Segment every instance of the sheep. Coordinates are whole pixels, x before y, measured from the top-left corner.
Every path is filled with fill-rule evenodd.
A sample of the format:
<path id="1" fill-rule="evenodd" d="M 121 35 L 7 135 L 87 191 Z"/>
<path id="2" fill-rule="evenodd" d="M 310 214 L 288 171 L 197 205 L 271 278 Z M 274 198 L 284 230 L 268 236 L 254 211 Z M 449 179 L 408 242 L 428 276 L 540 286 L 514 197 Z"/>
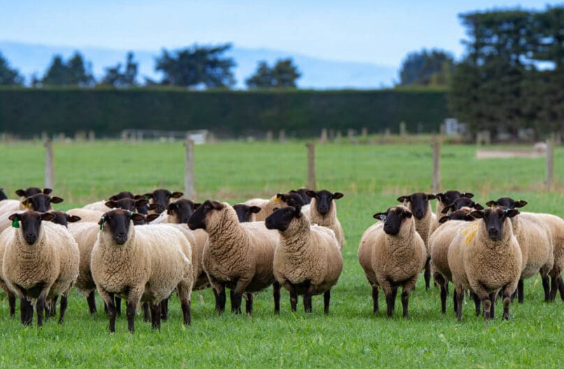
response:
<path id="1" fill-rule="evenodd" d="M 67 307 L 67 295 L 78 275 L 79 256 L 78 247 L 71 235 L 64 227 L 48 222 L 55 218 L 55 214 L 32 211 L 27 211 L 22 213 L 15 213 L 10 216 L 13 228 L 5 230 L 0 236 L 0 244 L 5 244 L 5 249 L 2 264 L 2 274 L 8 288 L 18 295 L 21 305 L 21 323 L 25 325 L 31 325 L 33 316 L 33 309 L 31 301 L 36 301 L 37 324 L 40 328 L 43 324 L 43 314 L 46 302 L 61 295 L 61 307 L 59 321 L 62 324 Z"/>
<path id="2" fill-rule="evenodd" d="M 329 228 L 310 224 L 306 217 L 302 215 L 300 207 L 289 206 L 273 212 L 265 221 L 266 229 L 278 230 L 280 237 L 280 244 L 276 249 L 273 263 L 274 275 L 278 283 L 286 288 L 290 292 L 291 311 L 296 312 L 298 295 L 303 295 L 304 309 L 306 313 L 312 313 L 312 295 L 324 294 L 324 313 L 328 314 L 332 287 L 337 283 L 343 267 L 343 261 L 338 242 L 333 231 Z"/>
<path id="3" fill-rule="evenodd" d="M 8 197 L 4 194 L 4 200 L 0 202 L 0 214 L 4 214 L 8 213 L 8 216 L 14 212 L 26 210 L 22 203 L 27 197 L 38 194 L 42 193 L 46 195 L 51 194 L 52 190 L 48 188 L 42 189 L 35 187 L 30 187 L 26 189 L 19 189 L 14 192 L 19 196 L 20 196 L 20 200 L 11 200 L 6 198 Z"/>
<path id="4" fill-rule="evenodd" d="M 545 301 L 552 301 L 556 293 L 556 288 L 559 284 L 558 279 L 564 263 L 564 251 L 563 238 L 557 235 L 564 236 L 564 221 L 557 217 L 549 214 L 542 214 L 523 212 L 519 216 L 512 219 L 515 234 L 522 250 L 523 256 L 523 268 L 522 277 L 519 282 L 517 290 L 518 302 L 522 304 L 524 297 L 524 286 L 523 279 L 529 278 L 540 272 L 542 279 L 543 288 L 545 293 Z M 488 201 L 487 206 L 502 206 L 510 209 L 525 206 L 528 202 L 521 200 L 515 201 L 509 197 L 501 198 L 496 201 Z M 552 291 L 549 282 L 549 274 L 552 278 L 553 286 Z"/>
<path id="5" fill-rule="evenodd" d="M 475 196 L 471 193 L 462 193 L 456 190 L 449 190 L 442 193 L 435 194 L 437 199 L 436 210 L 436 214 L 443 214 L 442 210 L 447 206 L 455 202 L 457 199 L 465 197 L 466 198 L 471 198 Z"/>
<path id="6" fill-rule="evenodd" d="M 398 287 L 402 285 L 402 293 L 401 298 L 404 318 L 408 318 L 408 309 L 409 295 L 416 283 L 420 272 L 425 265 L 427 258 L 427 252 L 422 238 L 416 230 L 413 214 L 407 207 L 401 205 L 389 208 L 386 212 L 376 213 L 373 217 L 382 221 L 368 228 L 361 238 L 358 254 L 359 261 L 372 288 L 373 308 L 374 313 L 379 311 L 378 298 L 378 288 L 381 287 L 385 293 L 387 305 L 387 316 L 391 317 L 395 307 L 395 301 Z"/>
<path id="7" fill-rule="evenodd" d="M 438 218 L 445 214 L 446 214 L 450 211 L 456 211 L 465 208 L 477 210 L 482 210 L 484 209 L 482 205 L 473 201 L 473 200 L 467 197 L 461 197 L 453 202 L 452 204 L 446 206 L 442 209 L 441 213 L 437 213 Z"/>
<path id="8" fill-rule="evenodd" d="M 306 188 L 301 188 L 297 190 L 292 190 L 288 193 L 296 193 L 300 195 L 301 196 L 304 203 L 304 205 L 306 205 L 310 204 L 311 200 L 311 197 L 307 195 L 307 191 L 310 191 Z M 292 206 L 294 205 L 289 205 Z"/>
<path id="9" fill-rule="evenodd" d="M 235 210 L 237 214 L 240 223 L 247 222 L 252 222 L 256 221 L 256 217 L 255 214 L 259 212 L 260 212 L 261 208 L 257 206 L 250 206 L 243 204 L 236 204 L 232 206 Z"/>
<path id="10" fill-rule="evenodd" d="M 279 193 L 267 200 L 265 199 L 252 199 L 245 202 L 242 204 L 249 206 L 256 206 L 262 208 L 255 216 L 255 221 L 264 221 L 269 215 L 273 213 L 273 208 L 280 208 L 288 205 L 286 201 L 287 201 L 289 197 L 288 194 Z M 303 200 L 301 200 L 301 195 L 294 193 L 292 197 L 291 197 L 293 201 L 300 202 L 300 204 L 303 204 Z"/>
<path id="11" fill-rule="evenodd" d="M 55 203 L 55 204 L 63 202 L 63 199 L 58 197 L 52 197 L 47 194 L 39 193 L 28 197 L 21 201 L 19 207 L 15 209 L 11 212 L 5 212 L 0 214 L 0 232 L 8 228 L 12 222 L 9 218 L 13 212 L 22 211 L 27 209 L 36 211 L 41 212 L 46 212 L 52 209 L 51 203 Z M 48 190 L 50 193 L 50 189 L 45 189 Z M 18 190 L 19 192 L 24 190 Z"/>
<path id="12" fill-rule="evenodd" d="M 148 205 L 149 201 L 145 199 L 138 199 L 125 198 L 117 200 L 110 200 L 104 204 L 110 209 L 120 208 L 126 210 L 133 212 L 140 208 L 142 208 Z M 134 221 L 134 225 L 141 225 L 145 224 L 146 220 L 144 219 L 140 221 Z"/>
<path id="13" fill-rule="evenodd" d="M 275 308 L 275 313 L 279 313 L 280 285 L 276 282 L 273 272 L 273 264 L 274 252 L 280 241 L 277 233 L 266 229 L 263 222 L 239 223 L 236 212 L 229 204 L 207 200 L 193 213 L 188 222 L 189 228 L 193 230 L 202 229 L 208 233 L 209 239 L 204 248 L 202 261 L 215 295 L 217 313 L 224 313 L 226 299 L 225 288 L 231 289 L 231 306 L 233 313 L 241 314 L 241 302 L 243 294 L 247 294 L 246 313 L 252 316 L 253 293 L 263 290 L 273 284 L 273 293 Z"/>
<path id="14" fill-rule="evenodd" d="M 440 225 L 436 230 L 429 238 L 429 247 L 431 259 L 430 263 L 432 275 L 434 279 L 440 287 L 441 307 L 441 312 L 446 314 L 446 299 L 448 292 L 448 284 L 452 279 L 452 274 L 448 262 L 448 251 L 452 240 L 456 237 L 457 233 L 467 222 L 476 220 L 470 214 L 472 210 L 468 208 L 464 208 L 441 217 L 439 221 Z M 476 308 L 479 316 L 480 309 L 480 301 L 476 299 L 477 303 Z M 456 309 L 456 293 L 454 293 L 454 306 Z"/>
<path id="15" fill-rule="evenodd" d="M 428 238 L 436 225 L 436 216 L 432 212 L 429 200 L 436 199 L 435 194 L 417 193 L 412 194 L 399 197 L 397 201 L 404 204 L 415 217 L 415 226 L 417 231 L 423 240 L 427 249 L 427 254 L 430 255 L 428 243 Z M 430 260 L 430 256 L 429 256 L 426 262 L 424 270 L 425 286 L 427 291 L 429 289 L 431 273 L 429 265 Z"/>
<path id="16" fill-rule="evenodd" d="M 339 192 L 332 193 L 326 190 L 316 191 L 307 190 L 306 193 L 311 199 L 311 204 L 310 208 L 309 219 L 312 224 L 317 224 L 332 229 L 336 235 L 339 245 L 340 251 L 343 248 L 345 241 L 343 230 L 340 222 L 337 217 L 337 208 L 334 200 L 341 199 L 344 195 Z"/>
<path id="17" fill-rule="evenodd" d="M 82 209 L 92 210 L 104 213 L 111 210 L 106 204 L 107 201 L 103 200 L 89 204 L 85 205 Z M 116 201 L 124 199 L 134 199 L 135 195 L 128 191 L 123 191 L 109 197 L 108 200 L 111 201 Z"/>
<path id="18" fill-rule="evenodd" d="M 165 189 L 158 189 L 151 192 L 146 193 L 143 195 L 136 195 L 134 198 L 135 200 L 145 198 L 143 199 L 149 200 L 149 204 L 154 204 L 154 207 L 150 208 L 149 214 L 155 213 L 160 214 L 164 212 L 171 201 L 171 199 L 178 199 L 183 196 L 183 192 L 171 192 Z"/>
<path id="19" fill-rule="evenodd" d="M 519 214 L 518 209 L 490 208 L 485 210 L 478 210 L 470 213 L 478 221 L 468 223 L 457 235 L 452 242 L 448 251 L 448 264 L 452 273 L 452 280 L 455 286 L 457 297 L 456 311 L 458 319 L 462 321 L 462 312 L 463 290 L 470 289 L 478 295 L 483 304 L 484 320 L 494 319 L 494 303 L 498 292 L 502 290 L 504 310 L 502 318 L 509 321 L 509 305 L 511 301 L 511 296 L 517 288 L 522 268 L 522 256 L 521 249 L 514 235 L 512 225 L 509 219 Z"/>
<path id="20" fill-rule="evenodd" d="M 152 327 L 160 330 L 160 302 L 171 294 L 176 288 L 180 299 L 184 325 L 190 325 L 190 308 L 192 277 L 190 246 L 185 237 L 173 227 L 159 226 L 132 226 L 132 221 L 140 221 L 145 217 L 141 214 L 134 213 L 121 209 L 116 209 L 105 213 L 99 222 L 101 228 L 91 256 L 91 271 L 99 293 L 104 299 L 108 308 L 110 332 L 115 332 L 116 309 L 114 303 L 114 295 L 127 299 L 127 315 L 129 332 L 134 333 L 134 319 L 137 306 L 140 301 L 150 302 L 151 307 Z"/>

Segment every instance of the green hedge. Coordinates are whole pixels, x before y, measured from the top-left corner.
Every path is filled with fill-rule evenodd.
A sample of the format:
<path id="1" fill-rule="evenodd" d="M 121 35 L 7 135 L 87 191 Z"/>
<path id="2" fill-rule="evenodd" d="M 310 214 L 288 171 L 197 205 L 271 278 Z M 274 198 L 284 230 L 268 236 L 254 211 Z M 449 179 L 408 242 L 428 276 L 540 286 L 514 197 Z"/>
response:
<path id="1" fill-rule="evenodd" d="M 50 89 L 0 88 L 0 132 L 6 132 L 28 137 L 39 134 L 43 131 L 71 135 L 78 131 L 95 131 L 98 136 L 116 136 L 124 129 L 132 128 L 139 129 L 179 130 L 208 129 L 221 136 L 235 136 L 247 134 L 263 134 L 267 131 L 285 129 L 288 135 L 303 136 L 318 135 L 322 128 L 339 130 L 368 128 L 369 132 L 381 132 L 388 128 L 397 133 L 400 121 L 405 121 L 409 132 L 416 132 L 421 124 L 424 132 L 438 131 L 440 123 L 449 116 L 444 91 L 429 90 L 321 91 L 302 90 L 277 92 L 217 91 L 189 91 L 177 89 Z"/>

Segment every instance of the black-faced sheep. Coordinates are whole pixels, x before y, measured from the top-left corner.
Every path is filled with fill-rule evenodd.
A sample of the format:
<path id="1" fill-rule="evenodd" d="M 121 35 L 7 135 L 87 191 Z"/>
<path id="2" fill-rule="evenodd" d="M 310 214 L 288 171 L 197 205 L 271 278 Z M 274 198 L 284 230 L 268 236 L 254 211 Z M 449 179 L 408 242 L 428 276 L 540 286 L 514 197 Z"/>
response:
<path id="1" fill-rule="evenodd" d="M 333 193 L 327 190 L 315 191 L 307 190 L 307 195 L 311 197 L 311 201 L 309 215 L 310 224 L 317 224 L 329 228 L 333 230 L 339 244 L 339 247 L 342 251 L 345 241 L 343 229 L 337 217 L 337 208 L 334 200 L 340 199 L 344 196 L 342 193 L 338 192 Z"/>

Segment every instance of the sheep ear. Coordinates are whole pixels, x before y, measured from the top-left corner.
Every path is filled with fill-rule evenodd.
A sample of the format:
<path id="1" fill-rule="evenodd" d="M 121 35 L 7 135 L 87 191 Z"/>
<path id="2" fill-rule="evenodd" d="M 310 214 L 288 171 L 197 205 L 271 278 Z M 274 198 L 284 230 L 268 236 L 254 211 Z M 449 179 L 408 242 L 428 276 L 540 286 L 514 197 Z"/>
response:
<path id="1" fill-rule="evenodd" d="M 135 205 L 136 207 L 140 207 L 144 206 L 148 204 L 148 200 L 144 199 L 139 199 L 135 201 Z"/>
<path id="2" fill-rule="evenodd" d="M 300 218 L 302 215 L 301 211 L 301 207 L 300 205 L 296 205 L 295 207 L 294 205 L 295 210 L 294 215 L 296 218 Z"/>
<path id="3" fill-rule="evenodd" d="M 49 188 L 44 188 L 42 192 L 42 193 L 47 195 L 51 193 L 52 193 L 53 190 Z"/>
<path id="4" fill-rule="evenodd" d="M 404 210 L 404 213 L 407 218 L 411 218 L 413 215 L 413 213 L 412 212 L 408 210 Z"/>
<path id="5" fill-rule="evenodd" d="M 179 198 L 183 196 L 183 192 L 173 192 L 171 195 L 172 198 Z"/>
<path id="6" fill-rule="evenodd" d="M 526 204 L 527 206 L 527 202 L 523 200 L 519 200 L 517 201 L 516 201 L 514 206 L 520 208 L 525 206 Z"/>
<path id="7" fill-rule="evenodd" d="M 449 210 L 454 208 L 454 204 L 451 204 L 447 206 L 440 212 L 443 214 L 447 214 Z"/>
<path id="8" fill-rule="evenodd" d="M 46 221 L 53 221 L 51 220 L 55 219 L 56 215 L 52 213 L 48 212 L 41 214 L 41 220 Z"/>
<path id="9" fill-rule="evenodd" d="M 50 202 L 52 203 L 59 204 L 57 203 L 62 203 L 64 200 L 62 198 L 56 197 L 51 197 Z"/>
<path id="10" fill-rule="evenodd" d="M 473 221 L 476 219 L 470 214 L 466 214 L 464 219 L 466 220 L 464 221 Z"/>
<path id="11" fill-rule="evenodd" d="M 215 210 L 222 210 L 224 207 L 225 206 L 221 203 L 216 201 L 210 201 L 210 202 L 212 206 Z"/>
<path id="12" fill-rule="evenodd" d="M 275 212 L 279 210 L 278 206 L 277 208 L 276 206 L 274 209 L 273 207 L 273 212 Z"/>
<path id="13" fill-rule="evenodd" d="M 78 216 L 74 215 L 69 215 L 71 216 L 67 216 L 67 221 L 72 223 L 80 221 L 82 219 Z"/>
<path id="14" fill-rule="evenodd" d="M 441 224 L 446 222 L 450 219 L 449 218 L 448 216 L 444 216 L 439 219 L 439 223 L 441 223 Z"/>
<path id="15" fill-rule="evenodd" d="M 315 198 L 316 194 L 316 192 L 312 190 L 306 190 L 305 192 L 307 196 L 311 198 Z"/>
<path id="16" fill-rule="evenodd" d="M 12 221 L 19 221 L 20 219 L 20 215 L 19 213 L 15 213 L 11 215 L 10 215 L 8 219 Z"/>
<path id="17" fill-rule="evenodd" d="M 476 204 L 475 202 L 473 207 L 477 210 L 484 210 L 484 208 L 481 204 L 477 203 Z"/>
<path id="18" fill-rule="evenodd" d="M 145 217 L 147 223 L 149 223 L 153 221 L 159 217 L 161 215 L 157 214 L 150 214 L 146 216 L 146 219 Z"/>
<path id="19" fill-rule="evenodd" d="M 519 214 L 520 214 L 519 210 L 515 209 L 508 209 L 506 210 L 505 211 L 505 215 L 510 218 L 514 217 Z"/>
<path id="20" fill-rule="evenodd" d="M 444 194 L 442 193 L 438 193 L 434 195 L 436 196 L 436 198 L 440 200 L 438 201 L 443 201 L 444 199 Z"/>
<path id="21" fill-rule="evenodd" d="M 373 218 L 378 220 L 385 221 L 383 220 L 387 217 L 387 213 L 385 213 L 379 212 L 381 213 L 377 213 L 373 215 Z"/>
<path id="22" fill-rule="evenodd" d="M 22 197 L 25 195 L 25 191 L 23 189 L 19 189 L 14 192 L 19 196 Z"/>
<path id="23" fill-rule="evenodd" d="M 397 201 L 401 203 L 409 202 L 410 198 L 409 196 L 402 196 L 397 198 Z"/>
<path id="24" fill-rule="evenodd" d="M 145 220 L 145 216 L 141 214 L 132 212 L 131 214 L 130 212 L 130 218 L 131 220 L 139 222 L 139 221 L 143 221 Z"/>
<path id="25" fill-rule="evenodd" d="M 261 210 L 261 208 L 257 206 L 251 206 L 249 209 L 250 212 L 253 213 L 259 213 Z"/>
<path id="26" fill-rule="evenodd" d="M 105 203 L 105 207 L 106 206 L 111 209 L 113 209 L 119 207 L 118 203 L 115 201 L 109 201 Z"/>
<path id="27" fill-rule="evenodd" d="M 468 192 L 460 195 L 462 196 L 460 197 L 465 197 L 470 198 L 474 197 L 474 194 Z"/>
<path id="28" fill-rule="evenodd" d="M 278 193 L 276 196 L 276 200 L 280 200 L 284 202 L 286 202 L 288 198 L 286 194 L 284 194 Z"/>
<path id="29" fill-rule="evenodd" d="M 193 210 L 195 210 L 199 208 L 202 204 L 200 203 L 193 203 Z"/>
<path id="30" fill-rule="evenodd" d="M 335 192 L 333 195 L 333 199 L 339 199 L 343 197 L 345 195 L 339 192 Z"/>
<path id="31" fill-rule="evenodd" d="M 29 207 L 29 204 L 30 202 L 28 198 L 27 198 L 21 202 L 24 207 L 27 208 Z"/>
<path id="32" fill-rule="evenodd" d="M 107 200 L 112 201 L 117 201 L 117 197 L 118 196 L 114 195 L 108 198 L 110 199 Z M 108 206 L 107 204 L 106 206 Z"/>
<path id="33" fill-rule="evenodd" d="M 432 200 L 436 199 L 436 195 L 434 194 L 427 194 L 428 200 Z"/>
<path id="34" fill-rule="evenodd" d="M 166 211 L 167 209 L 167 214 L 171 215 L 173 212 L 173 211 L 177 209 L 178 205 L 175 203 L 171 203 L 167 206 Z"/>
<path id="35" fill-rule="evenodd" d="M 148 200 L 152 198 L 154 198 L 153 193 L 146 193 L 142 195 L 140 195 L 144 198 Z"/>
<path id="36" fill-rule="evenodd" d="M 155 210 L 160 206 L 157 204 L 152 204 L 148 205 L 148 210 Z"/>
<path id="37" fill-rule="evenodd" d="M 134 195 L 133 199 L 135 200 L 144 199 L 145 199 L 145 196 L 143 195 Z M 109 199 L 112 200 L 112 198 Z"/>
<path id="38" fill-rule="evenodd" d="M 485 204 L 489 207 L 497 206 L 498 203 L 496 201 L 492 200 L 489 201 Z"/>
<path id="39" fill-rule="evenodd" d="M 484 218 L 484 211 L 482 210 L 471 211 L 470 215 L 475 218 L 478 219 Z"/>

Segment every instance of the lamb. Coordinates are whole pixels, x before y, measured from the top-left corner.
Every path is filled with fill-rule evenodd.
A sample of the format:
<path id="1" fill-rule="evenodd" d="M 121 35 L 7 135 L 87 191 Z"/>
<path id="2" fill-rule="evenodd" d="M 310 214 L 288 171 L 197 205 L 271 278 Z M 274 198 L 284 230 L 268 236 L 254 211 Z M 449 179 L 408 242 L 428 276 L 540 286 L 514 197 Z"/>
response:
<path id="1" fill-rule="evenodd" d="M 252 222 L 256 221 L 256 217 L 255 214 L 259 212 L 260 212 L 261 208 L 257 206 L 250 206 L 243 204 L 236 204 L 232 206 L 235 210 L 237 214 L 240 223 L 247 222 Z"/>
<path id="2" fill-rule="evenodd" d="M 522 268 L 522 255 L 521 250 L 513 232 L 513 228 L 509 219 L 519 214 L 518 209 L 490 208 L 485 210 L 477 210 L 470 214 L 479 221 L 469 223 L 460 231 L 450 245 L 448 252 L 448 264 L 452 273 L 452 279 L 456 289 L 457 297 L 457 318 L 462 321 L 462 313 L 463 291 L 470 288 L 483 301 L 484 320 L 494 319 L 493 303 L 499 291 L 502 290 L 504 307 L 503 320 L 509 320 L 509 305 L 511 301 L 511 296 L 517 287 Z"/>
<path id="3" fill-rule="evenodd" d="M 339 192 L 332 193 L 326 190 L 316 191 L 308 190 L 306 193 L 311 199 L 309 219 L 312 224 L 317 224 L 332 229 L 336 235 L 339 245 L 340 251 L 343 248 L 345 241 L 343 230 L 340 222 L 337 217 L 337 208 L 334 200 L 341 199 L 344 195 Z"/>
<path id="4" fill-rule="evenodd" d="M 543 287 L 545 294 L 545 301 L 552 301 L 551 293 L 549 283 L 549 275 L 555 267 L 555 257 L 560 254 L 554 249 L 563 243 L 563 239 L 553 238 L 553 231 L 564 233 L 560 227 L 564 226 L 564 222 L 558 222 L 558 218 L 553 216 L 540 214 L 522 212 L 518 217 L 512 218 L 513 227 L 523 255 L 523 269 L 517 290 L 518 302 L 522 303 L 524 299 L 524 285 L 523 280 L 532 277 L 538 273 L 541 274 Z M 501 198 L 496 201 L 488 201 L 487 206 L 503 206 L 509 208 L 522 207 L 528 203 L 522 200 L 516 201 L 510 198 Z M 554 296 L 556 293 L 556 288 L 554 288 Z M 557 270 L 562 268 L 557 266 Z"/>
<path id="5" fill-rule="evenodd" d="M 280 237 L 280 244 L 276 249 L 273 263 L 274 275 L 278 283 L 286 288 L 289 292 L 292 312 L 296 312 L 298 295 L 303 295 L 304 308 L 306 313 L 312 313 L 312 295 L 324 294 L 324 313 L 328 314 L 332 287 L 337 283 L 343 267 L 343 261 L 338 242 L 333 231 L 328 228 L 310 224 L 306 217 L 301 214 L 301 208 L 289 206 L 277 210 L 266 219 L 265 224 L 267 229 L 278 230 Z"/>
<path id="6" fill-rule="evenodd" d="M 262 208 L 255 216 L 255 221 L 264 221 L 269 215 L 273 213 L 274 208 L 280 208 L 288 205 L 286 201 L 289 199 L 288 194 L 278 193 L 270 199 L 252 199 L 242 203 L 248 206 L 256 206 Z M 301 195 L 297 194 L 293 194 L 294 196 L 292 197 L 293 201 L 300 201 L 300 204 L 303 204 L 303 199 L 301 202 Z"/>
<path id="7" fill-rule="evenodd" d="M 190 309 L 192 278 L 193 273 L 190 261 L 190 245 L 184 236 L 173 227 L 147 225 L 140 227 L 132 226 L 132 221 L 140 221 L 145 217 L 141 214 L 134 213 L 121 209 L 117 209 L 104 213 L 99 223 L 101 229 L 91 254 L 91 271 L 99 293 L 104 299 L 108 308 L 110 332 L 115 332 L 116 309 L 114 303 L 114 295 L 127 299 L 127 315 L 129 332 L 134 333 L 134 319 L 137 306 L 141 300 L 150 303 L 153 329 L 160 329 L 161 314 L 160 309 L 160 302 L 169 297 L 173 290 L 177 289 L 183 313 L 183 324 L 190 325 Z"/>
<path id="8" fill-rule="evenodd" d="M 2 274 L 8 288 L 19 296 L 21 304 L 21 322 L 25 325 L 31 325 L 33 316 L 33 310 L 32 301 L 36 301 L 37 319 L 38 326 L 42 327 L 45 302 L 61 295 L 61 307 L 59 321 L 62 324 L 67 307 L 67 295 L 78 275 L 79 256 L 78 246 L 66 228 L 56 224 L 47 223 L 55 218 L 55 214 L 32 211 L 21 212 L 10 215 L 14 227 L 6 230 L 0 235 L 0 244 L 6 245 L 2 265 Z"/>
<path id="9" fill-rule="evenodd" d="M 63 199 L 58 197 L 52 197 L 47 194 L 39 193 L 28 197 L 21 201 L 19 207 L 12 212 L 27 210 L 26 209 L 42 212 L 46 212 L 52 209 L 51 203 L 59 203 L 63 202 Z M 9 218 L 12 213 L 10 212 L 5 212 L 0 214 L 0 232 L 8 228 L 12 222 Z M 49 191 L 49 189 L 45 189 Z"/>
<path id="10" fill-rule="evenodd" d="M 402 285 L 402 293 L 401 298 L 404 318 L 408 318 L 408 309 L 409 295 L 416 283 L 420 272 L 425 265 L 427 258 L 427 252 L 422 237 L 418 234 L 412 212 L 402 205 L 389 208 L 386 212 L 374 214 L 374 218 L 383 221 L 368 228 L 361 237 L 358 254 L 359 261 L 372 288 L 373 306 L 373 312 L 379 312 L 378 297 L 379 286 L 383 289 L 386 297 L 387 307 L 387 316 L 391 317 L 395 307 L 395 301 L 398 287 Z"/>
<path id="11" fill-rule="evenodd" d="M 439 221 L 440 225 L 437 229 L 429 238 L 429 247 L 431 259 L 430 265 L 432 274 L 434 279 L 440 287 L 441 307 L 441 312 L 446 314 L 446 299 L 448 292 L 448 284 L 452 279 L 452 274 L 448 262 L 448 252 L 450 245 L 460 230 L 467 222 L 476 220 L 470 214 L 472 210 L 468 208 L 461 209 L 442 217 Z M 479 299 L 475 299 L 477 312 L 479 316 L 480 303 Z M 454 305 L 456 309 L 456 291 L 454 294 Z"/>
<path id="12" fill-rule="evenodd" d="M 224 312 L 226 299 L 225 288 L 231 289 L 231 306 L 233 313 L 241 314 L 241 303 L 243 294 L 247 294 L 246 313 L 252 315 L 253 293 L 263 290 L 273 285 L 275 312 L 279 313 L 280 286 L 275 280 L 273 272 L 273 264 L 274 252 L 280 241 L 277 233 L 266 229 L 263 222 L 239 223 L 235 210 L 229 204 L 207 200 L 193 214 L 187 223 L 191 230 L 202 229 L 208 233 L 209 239 L 204 248 L 202 257 L 204 269 L 212 286 L 216 300 L 216 309 L 220 314 Z"/>
<path id="13" fill-rule="evenodd" d="M 415 217 L 415 226 L 417 231 L 423 240 L 427 249 L 427 254 L 430 255 L 430 252 L 428 245 L 428 238 L 436 225 L 436 216 L 432 212 L 429 200 L 436 199 L 435 194 L 417 193 L 412 193 L 414 194 L 399 197 L 397 201 L 404 204 Z M 425 285 L 427 291 L 430 286 L 430 281 L 431 273 L 429 265 L 430 260 L 430 256 L 429 256 L 426 262 L 424 271 Z"/>

